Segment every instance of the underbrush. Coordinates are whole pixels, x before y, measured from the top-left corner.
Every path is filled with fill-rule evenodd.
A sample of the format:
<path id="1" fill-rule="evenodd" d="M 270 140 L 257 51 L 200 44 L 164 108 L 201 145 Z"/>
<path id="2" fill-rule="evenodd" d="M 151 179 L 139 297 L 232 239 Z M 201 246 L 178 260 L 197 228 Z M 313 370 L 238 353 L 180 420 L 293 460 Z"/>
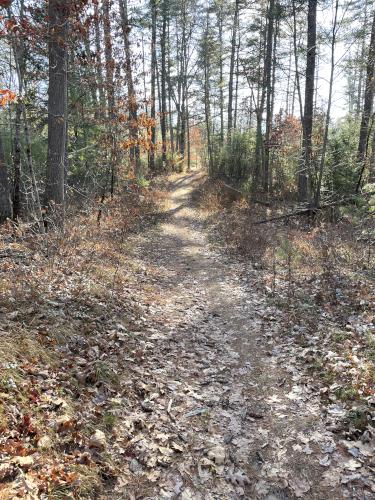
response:
<path id="1" fill-rule="evenodd" d="M 137 331 L 140 313 L 131 291 L 137 271 L 130 275 L 128 267 L 137 265 L 128 257 L 126 242 L 128 235 L 157 220 L 165 201 L 165 193 L 156 187 L 125 194 L 106 201 L 103 205 L 87 207 L 68 217 L 64 229 L 43 235 L 33 235 L 27 225 L 3 227 L 0 237 L 0 294 L 1 298 L 0 357 L 0 498 L 35 498 L 44 493 L 48 498 L 97 497 L 106 481 L 116 475 L 116 461 L 110 453 L 110 442 L 116 431 L 116 424 L 122 399 L 121 375 L 126 367 L 117 356 L 118 349 L 133 349 L 131 340 L 123 344 L 129 328 Z"/>
<path id="2" fill-rule="evenodd" d="M 312 222 L 302 217 L 288 218 L 261 224 L 257 223 L 290 211 L 287 207 L 269 207 L 259 204 L 253 204 L 244 199 L 230 200 L 220 182 L 207 181 L 195 195 L 195 202 L 206 215 L 213 243 L 251 262 L 255 268 L 262 270 L 259 274 L 260 284 L 267 295 L 269 304 L 282 311 L 283 321 L 281 335 L 292 340 L 301 353 L 300 360 L 320 383 L 323 397 L 329 402 L 338 402 L 354 409 L 365 407 L 367 418 L 371 420 L 371 408 L 375 401 L 375 360 L 374 271 L 375 257 L 373 252 L 374 232 L 373 221 L 361 212 L 353 210 L 342 215 L 336 224 L 330 223 L 321 218 Z"/>

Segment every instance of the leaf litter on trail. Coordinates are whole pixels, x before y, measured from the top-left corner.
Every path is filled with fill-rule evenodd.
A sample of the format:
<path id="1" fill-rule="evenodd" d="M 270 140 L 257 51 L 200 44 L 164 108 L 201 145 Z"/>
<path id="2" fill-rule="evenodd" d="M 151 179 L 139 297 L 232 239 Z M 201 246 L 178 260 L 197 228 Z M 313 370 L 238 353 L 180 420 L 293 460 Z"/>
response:
<path id="1" fill-rule="evenodd" d="M 70 488 L 75 482 L 73 463 L 100 471 L 110 489 L 103 492 L 103 498 L 120 498 L 124 493 L 135 496 L 134 485 L 158 498 L 205 499 L 208 494 L 223 498 L 252 498 L 253 492 L 261 498 L 287 498 L 287 492 L 301 498 L 341 491 L 352 494 L 351 484 L 370 492 L 373 484 L 367 464 L 371 457 L 368 444 L 361 441 L 360 436 L 339 445 L 340 436 L 326 429 L 326 418 L 338 423 L 349 415 L 347 405 L 330 398 L 321 412 L 320 393 L 304 369 L 319 353 L 320 335 L 305 335 L 299 326 L 289 336 L 280 330 L 283 316 L 259 287 L 259 271 L 209 249 L 196 213 L 187 208 L 187 214 L 195 221 L 193 227 L 177 219 L 166 226 L 135 237 L 129 252 L 120 302 L 93 296 L 87 300 L 79 286 L 95 286 L 84 281 L 84 274 L 66 278 L 69 289 L 63 300 L 59 284 L 49 283 L 57 305 L 48 304 L 44 318 L 35 319 L 45 338 L 71 323 L 62 343 L 52 344 L 66 364 L 57 371 L 39 362 L 31 404 L 42 408 L 46 418 L 40 430 L 27 418 L 14 414 L 16 438 L 26 442 L 27 450 L 48 479 L 38 481 L 47 485 L 52 478 L 55 484 Z M 47 432 L 51 431 L 52 446 L 62 451 L 48 465 L 40 464 L 37 444 Z M 323 361 L 347 369 L 346 361 L 336 354 L 327 354 Z M 323 476 L 326 486 L 318 484 L 310 478 L 309 473 Z M 297 346 L 293 338 L 303 334 L 308 347 Z M 7 390 L 9 395 L 19 387 L 20 382 L 13 378 Z M 338 390 L 330 384 L 323 397 Z M 3 468 L 3 474 L 12 477 L 12 469 Z M 354 357 L 349 367 L 357 365 Z"/>

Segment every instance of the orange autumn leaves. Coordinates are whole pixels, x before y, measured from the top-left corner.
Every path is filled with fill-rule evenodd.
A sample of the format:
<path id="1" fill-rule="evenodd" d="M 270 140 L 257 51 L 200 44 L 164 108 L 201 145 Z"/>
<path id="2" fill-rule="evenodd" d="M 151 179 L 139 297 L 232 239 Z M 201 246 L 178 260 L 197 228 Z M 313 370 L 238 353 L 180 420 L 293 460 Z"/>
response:
<path id="1" fill-rule="evenodd" d="M 118 118 L 120 122 L 124 122 L 129 121 L 130 128 L 137 128 L 137 139 L 131 138 L 121 142 L 121 147 L 126 150 L 136 146 L 138 146 L 144 150 L 149 151 L 153 146 L 151 139 L 152 135 L 152 128 L 155 127 L 156 121 L 154 118 L 152 118 L 145 113 L 143 113 L 138 116 L 136 124 L 134 120 L 130 120 L 126 114 L 120 114 Z"/>
<path id="2" fill-rule="evenodd" d="M 0 89 L 0 107 L 5 107 L 8 103 L 13 102 L 16 100 L 16 94 L 10 90 L 8 89 Z"/>

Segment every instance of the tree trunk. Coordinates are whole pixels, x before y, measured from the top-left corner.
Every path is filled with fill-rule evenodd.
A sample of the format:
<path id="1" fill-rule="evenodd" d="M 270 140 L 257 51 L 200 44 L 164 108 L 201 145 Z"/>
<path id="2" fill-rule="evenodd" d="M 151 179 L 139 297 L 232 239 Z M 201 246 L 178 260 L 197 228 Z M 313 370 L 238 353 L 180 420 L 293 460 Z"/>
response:
<path id="1" fill-rule="evenodd" d="M 223 57 L 223 7 L 221 3 L 220 8 L 218 15 L 219 17 L 218 21 L 219 37 L 219 80 L 220 78 L 219 87 L 219 93 L 220 115 L 220 143 L 224 145 L 224 80 Z"/>
<path id="2" fill-rule="evenodd" d="M 0 134 L 0 223 L 4 221 L 12 216 L 12 208 L 10 195 L 8 178 L 7 165 L 5 159 L 2 138 Z"/>
<path id="3" fill-rule="evenodd" d="M 181 49 L 181 60 L 180 73 L 179 77 L 181 90 L 181 96 L 179 110 L 180 108 L 180 126 L 179 147 L 179 151 L 181 158 L 185 157 L 187 122 L 187 94 L 188 90 L 187 85 L 187 67 L 188 63 L 187 46 L 187 11 L 186 0 L 183 0 L 182 9 L 182 20 L 181 18 L 182 26 Z"/>
<path id="4" fill-rule="evenodd" d="M 26 158 L 31 186 L 31 214 L 36 218 L 40 231 L 44 232 L 44 225 L 42 219 L 42 212 L 38 188 L 34 172 L 28 119 L 27 118 L 26 109 L 23 98 L 26 85 L 24 79 L 26 69 L 25 50 L 25 44 L 24 39 L 11 36 L 10 38 L 13 51 L 16 71 L 18 82 L 18 100 L 16 108 L 15 125 L 15 131 L 13 143 L 14 150 L 13 153 L 14 175 L 13 198 L 13 219 L 17 221 L 21 214 L 22 208 L 22 195 L 21 188 L 22 184 L 21 159 L 21 120 L 23 118 L 26 148 Z M 24 20 L 24 2 L 21 0 L 19 17 L 21 22 Z M 10 19 L 14 16 L 10 8 L 8 8 L 8 15 Z"/>
<path id="5" fill-rule="evenodd" d="M 293 53 L 292 48 L 292 44 L 290 44 L 289 47 L 289 56 L 288 67 L 287 86 L 285 104 L 285 112 L 287 117 L 290 113 L 289 112 L 290 108 L 289 104 L 290 96 L 290 85 L 291 79 L 292 59 L 292 55 Z"/>
<path id="6" fill-rule="evenodd" d="M 236 48 L 237 32 L 238 24 L 239 4 L 239 0 L 235 0 L 235 6 L 233 23 L 231 43 L 231 54 L 229 72 L 228 100 L 228 129 L 227 134 L 229 142 L 230 141 L 233 125 L 233 92 L 234 72 L 235 64 Z"/>
<path id="7" fill-rule="evenodd" d="M 21 129 L 22 109 L 23 105 L 22 101 L 23 89 L 23 80 L 25 68 L 24 49 L 23 39 L 21 38 L 20 42 L 11 34 L 10 39 L 16 66 L 16 70 L 18 81 L 18 94 L 19 98 L 16 105 L 14 125 L 13 148 L 13 190 L 12 194 L 13 208 L 13 218 L 15 222 L 20 218 L 22 210 L 22 199 L 21 186 L 22 182 L 21 147 Z M 22 21 L 23 15 L 23 1 L 20 6 L 20 18 Z M 8 14 L 9 20 L 13 18 L 12 10 L 8 7 Z"/>
<path id="8" fill-rule="evenodd" d="M 119 4 L 124 45 L 125 53 L 125 65 L 128 90 L 128 103 L 130 122 L 130 137 L 133 144 L 130 149 L 130 157 L 133 168 L 137 178 L 141 177 L 140 150 L 138 140 L 138 109 L 137 98 L 133 80 L 131 54 L 131 51 L 129 35 L 130 30 L 127 7 L 127 0 L 119 0 Z"/>
<path id="9" fill-rule="evenodd" d="M 316 53 L 316 27 L 317 5 L 317 0 L 308 0 L 308 22 L 307 45 L 306 71 L 305 92 L 305 97 L 303 121 L 304 122 L 303 129 L 304 130 L 303 145 L 302 163 L 298 178 L 299 197 L 301 201 L 309 201 L 309 185 L 311 173 L 312 143 L 313 117 L 315 77 Z"/>
<path id="10" fill-rule="evenodd" d="M 277 59 L 277 42 L 279 34 L 279 19 L 276 19 L 276 23 L 274 31 L 273 44 L 272 68 L 271 91 L 271 107 L 270 111 L 271 117 L 271 126 L 270 135 L 271 133 L 274 114 L 275 96 L 276 71 Z M 268 177 L 269 181 L 268 190 L 271 192 L 273 188 L 273 165 L 269 157 L 269 175 Z M 271 149 L 269 149 L 269 155 L 271 155 Z"/>
<path id="11" fill-rule="evenodd" d="M 114 191 L 116 179 L 116 152 L 115 121 L 115 100 L 114 77 L 114 71 L 115 63 L 113 56 L 111 31 L 110 16 L 110 4 L 109 0 L 103 0 L 103 28 L 104 34 L 105 56 L 106 80 L 108 125 L 107 129 L 109 148 L 109 158 L 108 171 L 110 179 L 110 192 L 112 197 L 114 195 Z"/>
<path id="12" fill-rule="evenodd" d="M 91 104 L 94 110 L 94 116 L 97 117 L 98 115 L 98 104 L 96 84 L 96 76 L 94 68 L 95 63 L 95 59 L 91 56 L 90 32 L 88 29 L 84 36 L 84 41 L 83 39 L 85 50 L 85 54 L 87 62 L 86 70 L 90 88 L 91 100 Z M 84 128 L 87 124 L 83 124 Z"/>
<path id="13" fill-rule="evenodd" d="M 48 98 L 48 144 L 45 199 L 47 205 L 52 203 L 59 206 L 61 222 L 63 219 L 65 197 L 64 180 L 64 174 L 66 122 L 67 76 L 67 30 L 69 10 L 68 0 L 50 0 L 48 9 L 49 23 L 49 75 Z"/>
<path id="14" fill-rule="evenodd" d="M 235 99 L 234 110 L 233 125 L 233 129 L 236 130 L 237 126 L 238 107 L 239 87 L 239 73 L 240 51 L 240 44 L 241 46 L 240 31 L 238 34 L 238 40 L 236 52 L 236 62 L 235 83 Z M 238 29 L 239 31 L 239 26 Z"/>
<path id="15" fill-rule="evenodd" d="M 208 159 L 209 174 L 213 174 L 213 159 L 211 137 L 211 124 L 212 120 L 211 118 L 210 95 L 211 94 L 210 87 L 210 53 L 208 45 L 209 43 L 209 12 L 207 8 L 206 19 L 206 27 L 204 44 L 203 49 L 204 80 L 204 102 L 205 114 L 206 136 Z"/>
<path id="16" fill-rule="evenodd" d="M 371 183 L 375 182 L 375 126 L 374 128 L 375 117 L 373 117 L 373 127 L 372 138 L 371 155 L 369 163 L 369 182 Z"/>
<path id="17" fill-rule="evenodd" d="M 173 126 L 172 103 L 172 92 L 171 69 L 171 56 L 170 33 L 170 20 L 168 16 L 168 26 L 167 30 L 168 40 L 168 65 L 167 63 L 168 69 L 168 108 L 169 122 L 170 144 L 170 148 L 173 155 L 175 150 L 174 143 L 174 131 Z"/>
<path id="18" fill-rule="evenodd" d="M 297 35 L 297 20 L 296 15 L 295 0 L 293 0 L 292 4 L 293 8 L 293 49 L 294 53 L 295 73 L 294 87 L 293 92 L 292 105 L 292 109 L 291 113 L 293 116 L 294 110 L 295 93 L 297 90 L 301 122 L 304 136 L 305 136 L 305 124 L 303 112 L 303 104 L 302 100 L 300 79 L 299 66 L 298 56 Z"/>
<path id="19" fill-rule="evenodd" d="M 258 79 L 256 105 L 256 134 L 255 157 L 255 166 L 253 174 L 252 190 L 253 194 L 257 189 L 260 182 L 260 174 L 263 169 L 263 162 L 264 154 L 262 130 L 263 116 L 265 101 L 265 92 L 266 70 L 266 64 L 263 65 L 263 74 L 261 74 L 261 63 L 265 55 L 267 30 L 261 28 L 259 46 L 259 62 Z"/>
<path id="20" fill-rule="evenodd" d="M 99 98 L 100 108 L 98 111 L 97 116 L 99 117 L 104 115 L 105 103 L 105 97 L 103 79 L 102 68 L 101 47 L 100 24 L 100 15 L 97 0 L 94 3 L 94 27 L 95 35 L 96 69 L 96 87 L 99 94 Z"/>
<path id="21" fill-rule="evenodd" d="M 13 218 L 15 222 L 20 218 L 22 209 L 21 207 L 22 203 L 21 184 L 21 145 L 20 138 L 21 126 L 22 108 L 22 104 L 19 100 L 16 105 L 15 120 L 14 125 L 13 150 Z"/>
<path id="22" fill-rule="evenodd" d="M 331 65 L 330 69 L 329 90 L 328 101 L 326 115 L 323 143 L 317 184 L 314 199 L 314 207 L 317 208 L 320 202 L 321 190 L 323 176 L 325 164 L 325 159 L 328 142 L 328 136 L 331 111 L 332 98 L 333 84 L 335 64 L 335 51 L 337 32 L 337 21 L 339 5 L 339 0 L 336 0 L 335 7 L 334 21 L 333 23 L 331 45 Z"/>
<path id="23" fill-rule="evenodd" d="M 189 107 L 188 94 L 186 97 L 186 120 L 187 140 L 187 171 L 190 172 L 191 168 L 191 152 L 190 131 L 190 124 Z"/>
<path id="24" fill-rule="evenodd" d="M 166 57 L 166 50 L 167 28 L 168 4 L 167 0 L 163 0 L 162 5 L 162 30 L 160 43 L 161 49 L 161 109 L 160 124 L 162 140 L 162 163 L 164 168 L 166 167 L 167 159 L 167 126 L 166 122 L 167 118 L 167 107 L 166 82 L 167 78 Z"/>
<path id="25" fill-rule="evenodd" d="M 374 12 L 369 49 L 366 70 L 366 80 L 364 98 L 364 102 L 361 121 L 357 155 L 357 159 L 359 166 L 359 173 L 356 188 L 356 192 L 358 192 L 361 186 L 366 162 L 366 157 L 368 138 L 369 127 L 373 106 L 375 87 L 375 10 Z"/>
<path id="26" fill-rule="evenodd" d="M 31 186 L 31 215 L 35 217 L 38 223 L 41 232 L 44 232 L 44 224 L 42 218 L 42 213 L 38 188 L 36 181 L 33 165 L 31 149 L 31 142 L 24 98 L 26 84 L 24 79 L 26 68 L 26 51 L 24 38 L 10 35 L 10 39 L 13 52 L 18 83 L 18 100 L 16 110 L 14 145 L 14 181 L 13 204 L 13 218 L 17 221 L 22 212 L 23 194 L 21 188 L 23 186 L 21 154 L 21 120 L 23 118 L 26 148 L 26 157 Z M 24 19 L 24 0 L 21 0 L 19 6 L 19 18 L 21 25 Z M 9 20 L 13 18 L 12 10 L 8 7 L 8 12 Z"/>
<path id="27" fill-rule="evenodd" d="M 151 112 L 151 118 L 153 122 L 151 126 L 151 140 L 149 160 L 149 168 L 151 172 L 155 172 L 155 159 L 156 137 L 156 65 L 157 61 L 156 50 L 156 23 L 157 15 L 156 4 L 156 0 L 150 0 L 150 4 L 151 12 L 152 23 L 151 46 Z"/>
<path id="28" fill-rule="evenodd" d="M 267 42 L 265 65 L 265 79 L 264 83 L 266 92 L 266 129 L 265 136 L 264 159 L 263 182 L 263 188 L 266 193 L 269 187 L 269 167 L 270 145 L 270 138 L 272 126 L 272 60 L 273 48 L 275 8 L 275 0 L 270 0 L 268 10 Z"/>

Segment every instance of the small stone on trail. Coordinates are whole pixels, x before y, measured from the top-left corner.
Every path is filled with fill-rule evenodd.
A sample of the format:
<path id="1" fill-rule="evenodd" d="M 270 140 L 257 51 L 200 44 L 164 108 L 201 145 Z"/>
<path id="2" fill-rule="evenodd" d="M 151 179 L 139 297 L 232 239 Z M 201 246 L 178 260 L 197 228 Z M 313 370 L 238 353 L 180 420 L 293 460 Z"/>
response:
<path id="1" fill-rule="evenodd" d="M 66 415 L 61 415 L 63 416 L 58 417 L 55 422 L 56 431 L 60 433 L 61 432 L 63 432 L 69 429 L 72 425 L 72 420 L 70 416 Z"/>
<path id="2" fill-rule="evenodd" d="M 250 484 L 250 481 L 248 477 L 244 472 L 240 471 L 233 473 L 229 473 L 228 478 L 231 483 L 235 486 L 239 486 L 243 487 Z"/>
<path id="3" fill-rule="evenodd" d="M 12 459 L 12 462 L 20 467 L 21 469 L 26 470 L 30 469 L 34 464 L 34 459 L 33 457 L 29 455 L 30 456 L 17 456 Z"/>
<path id="4" fill-rule="evenodd" d="M 209 408 L 205 407 L 201 407 L 203 408 L 198 408 L 191 411 L 185 414 L 185 417 L 190 417 L 204 414 L 208 412 L 209 410 Z"/>
<path id="5" fill-rule="evenodd" d="M 208 458 L 215 462 L 216 465 L 222 465 L 225 463 L 226 453 L 225 448 L 220 446 L 217 446 L 208 451 Z"/>
<path id="6" fill-rule="evenodd" d="M 46 449 L 51 448 L 52 444 L 52 442 L 49 436 L 45 435 L 39 439 L 37 443 L 37 447 L 41 449 Z"/>
<path id="7" fill-rule="evenodd" d="M 134 458 L 130 461 L 129 465 L 129 469 L 133 474 L 140 473 L 142 470 L 142 466 L 138 460 Z"/>
<path id="8" fill-rule="evenodd" d="M 106 448 L 107 444 L 105 434 L 101 431 L 97 429 L 94 434 L 90 437 L 89 443 L 89 447 L 91 448 L 95 448 L 99 450 L 103 450 Z"/>
<path id="9" fill-rule="evenodd" d="M 0 464 L 0 481 L 3 481 L 11 478 L 16 475 L 17 471 L 14 466 L 13 464 L 8 462 L 9 463 L 6 463 Z"/>

